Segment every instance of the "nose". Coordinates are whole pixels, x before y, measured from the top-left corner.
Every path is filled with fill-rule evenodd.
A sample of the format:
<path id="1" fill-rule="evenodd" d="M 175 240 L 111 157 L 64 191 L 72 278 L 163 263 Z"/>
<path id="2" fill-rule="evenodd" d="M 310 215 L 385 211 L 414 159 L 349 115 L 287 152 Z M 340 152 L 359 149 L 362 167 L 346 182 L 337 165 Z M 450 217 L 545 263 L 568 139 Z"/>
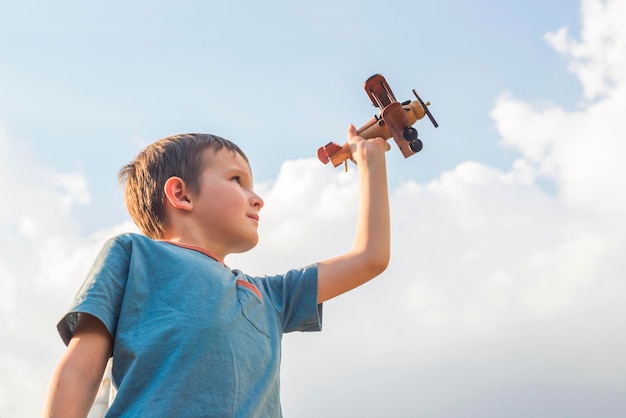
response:
<path id="1" fill-rule="evenodd" d="M 253 207 L 258 207 L 259 211 L 264 205 L 264 202 L 262 198 L 257 194 L 253 192 L 251 192 L 251 203 Z"/>

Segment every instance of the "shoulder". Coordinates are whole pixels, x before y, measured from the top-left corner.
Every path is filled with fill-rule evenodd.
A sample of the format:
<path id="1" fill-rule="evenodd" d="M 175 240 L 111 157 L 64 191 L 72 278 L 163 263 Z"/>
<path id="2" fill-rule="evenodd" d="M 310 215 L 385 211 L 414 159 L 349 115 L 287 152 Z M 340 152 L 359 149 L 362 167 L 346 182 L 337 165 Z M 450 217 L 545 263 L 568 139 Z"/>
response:
<path id="1" fill-rule="evenodd" d="M 124 249 L 128 252 L 132 252 L 133 248 L 147 248 L 154 247 L 162 245 L 162 241 L 154 240 L 144 235 L 136 233 L 123 233 L 110 237 L 105 244 L 105 247 L 111 247 L 116 246 L 120 247 Z"/>
<path id="2" fill-rule="evenodd" d="M 136 233 L 126 232 L 128 233 L 121 233 L 113 236 L 107 241 L 112 242 L 116 242 L 123 245 L 127 244 L 138 243 L 145 243 L 143 244 L 154 242 L 158 242 L 142 234 Z"/>
<path id="3" fill-rule="evenodd" d="M 231 271 L 222 264 L 209 255 L 197 249 L 187 246 L 163 240 L 156 240 L 140 234 L 134 233 L 124 233 L 111 237 L 105 246 L 104 252 L 116 254 L 134 264 L 157 271 L 171 268 L 175 265 L 187 271 L 193 271 L 193 269 L 209 269 L 212 273 L 216 269 L 223 269 L 229 272 Z"/>
<path id="4" fill-rule="evenodd" d="M 138 257 L 142 258 L 146 257 L 151 259 L 151 254 L 157 253 L 156 248 L 159 244 L 159 242 L 137 233 L 123 233 L 110 237 L 102 246 L 95 262 L 96 266 L 105 264 L 129 262 L 130 259 L 134 259 Z"/>

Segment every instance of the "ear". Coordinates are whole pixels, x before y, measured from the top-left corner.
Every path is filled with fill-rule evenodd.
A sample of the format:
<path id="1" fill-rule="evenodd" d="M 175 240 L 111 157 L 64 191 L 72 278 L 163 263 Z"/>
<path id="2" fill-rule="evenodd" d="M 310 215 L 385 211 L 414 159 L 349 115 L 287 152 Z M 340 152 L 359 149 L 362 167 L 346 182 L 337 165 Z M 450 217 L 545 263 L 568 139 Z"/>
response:
<path id="1" fill-rule="evenodd" d="M 165 197 L 172 207 L 186 211 L 190 211 L 193 207 L 192 200 L 185 182 L 180 177 L 170 177 L 166 182 L 164 186 Z"/>

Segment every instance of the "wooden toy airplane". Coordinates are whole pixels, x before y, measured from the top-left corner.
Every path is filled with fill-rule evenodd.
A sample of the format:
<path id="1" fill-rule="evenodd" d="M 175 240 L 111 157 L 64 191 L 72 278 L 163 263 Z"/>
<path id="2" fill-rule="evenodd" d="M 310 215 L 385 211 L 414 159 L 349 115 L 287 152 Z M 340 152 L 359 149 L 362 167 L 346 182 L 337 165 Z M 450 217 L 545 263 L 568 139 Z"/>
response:
<path id="1" fill-rule="evenodd" d="M 422 149 L 423 143 L 418 137 L 418 132 L 413 126 L 417 121 L 427 115 L 434 126 L 439 126 L 428 109 L 429 102 L 424 103 L 414 89 L 413 92 L 417 100 L 408 101 L 401 103 L 397 101 L 391 89 L 383 76 L 379 74 L 375 74 L 367 79 L 363 85 L 374 106 L 379 108 L 380 112 L 358 129 L 357 133 L 365 139 L 377 137 L 381 137 L 386 140 L 393 137 L 405 158 L 415 154 Z M 341 146 L 335 143 L 331 142 L 319 148 L 317 154 L 320 161 L 326 165 L 329 161 L 336 167 L 343 163 L 347 164 L 347 160 L 352 157 L 348 142 Z"/>

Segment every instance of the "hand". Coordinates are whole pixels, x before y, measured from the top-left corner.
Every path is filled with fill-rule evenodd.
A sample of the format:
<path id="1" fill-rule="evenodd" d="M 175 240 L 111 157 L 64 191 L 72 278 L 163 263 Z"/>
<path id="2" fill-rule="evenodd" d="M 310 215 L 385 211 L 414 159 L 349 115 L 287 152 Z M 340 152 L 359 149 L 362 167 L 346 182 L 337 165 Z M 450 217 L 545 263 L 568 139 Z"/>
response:
<path id="1" fill-rule="evenodd" d="M 382 155 L 391 148 L 388 142 L 380 137 L 366 139 L 358 135 L 356 127 L 354 125 L 350 124 L 347 131 L 347 136 L 348 142 L 352 156 L 351 160 L 357 164 L 363 161 L 367 161 L 375 155 Z"/>

